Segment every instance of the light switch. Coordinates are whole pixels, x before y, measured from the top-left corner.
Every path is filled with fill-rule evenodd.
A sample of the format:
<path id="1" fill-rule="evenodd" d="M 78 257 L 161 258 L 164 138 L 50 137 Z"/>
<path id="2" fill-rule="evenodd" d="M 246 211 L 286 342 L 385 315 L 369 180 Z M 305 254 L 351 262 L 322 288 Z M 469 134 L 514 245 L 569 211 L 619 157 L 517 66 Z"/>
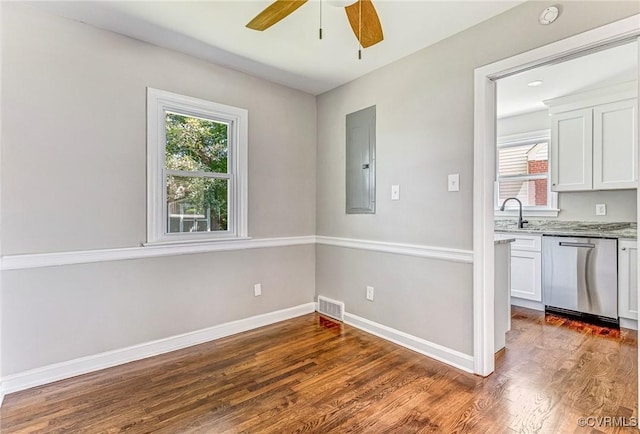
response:
<path id="1" fill-rule="evenodd" d="M 398 185 L 392 185 L 391 188 L 391 200 L 399 200 L 400 198 L 400 186 Z"/>
<path id="2" fill-rule="evenodd" d="M 449 174 L 448 177 L 448 191 L 452 192 L 456 192 L 460 190 L 459 183 L 459 174 Z"/>
<path id="3" fill-rule="evenodd" d="M 606 204 L 596 204 L 596 215 L 599 216 L 605 216 L 606 214 Z"/>

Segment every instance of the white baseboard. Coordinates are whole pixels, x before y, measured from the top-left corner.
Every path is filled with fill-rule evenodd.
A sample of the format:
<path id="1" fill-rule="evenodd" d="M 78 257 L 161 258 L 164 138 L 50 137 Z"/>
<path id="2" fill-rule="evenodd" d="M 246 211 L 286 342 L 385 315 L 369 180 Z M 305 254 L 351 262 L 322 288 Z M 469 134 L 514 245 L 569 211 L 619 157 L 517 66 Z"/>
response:
<path id="1" fill-rule="evenodd" d="M 634 330 L 638 330 L 638 321 L 636 320 L 624 318 L 620 317 L 622 318 L 619 318 L 620 323 L 620 327 L 629 329 Z"/>
<path id="2" fill-rule="evenodd" d="M 297 306 L 226 323 L 200 330 L 153 341 L 120 349 L 58 363 L 15 374 L 2 378 L 2 395 L 11 393 L 49 383 L 150 357 L 210 341 L 314 312 L 317 305 L 313 302 Z"/>
<path id="3" fill-rule="evenodd" d="M 543 303 L 525 299 L 515 297 L 511 297 L 511 305 L 521 307 L 527 308 L 539 311 L 544 311 L 545 307 Z"/>
<path id="4" fill-rule="evenodd" d="M 344 313 L 345 323 L 386 340 L 387 340 L 424 355 L 467 372 L 473 373 L 474 363 L 474 357 L 449 348 L 389 327 L 349 313 Z"/>

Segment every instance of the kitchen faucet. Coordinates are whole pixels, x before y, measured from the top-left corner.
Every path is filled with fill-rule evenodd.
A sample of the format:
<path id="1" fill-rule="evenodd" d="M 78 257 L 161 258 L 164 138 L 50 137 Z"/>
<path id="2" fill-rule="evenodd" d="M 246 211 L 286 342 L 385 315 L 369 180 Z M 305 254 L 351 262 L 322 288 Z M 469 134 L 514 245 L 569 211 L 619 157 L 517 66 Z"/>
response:
<path id="1" fill-rule="evenodd" d="M 518 227 L 519 229 L 523 229 L 525 223 L 528 223 L 528 221 L 522 219 L 522 203 L 518 198 L 514 197 L 510 197 L 505 199 L 500 208 L 500 212 L 505 210 L 505 204 L 510 200 L 514 200 L 518 202 L 519 206 L 519 210 Z"/>

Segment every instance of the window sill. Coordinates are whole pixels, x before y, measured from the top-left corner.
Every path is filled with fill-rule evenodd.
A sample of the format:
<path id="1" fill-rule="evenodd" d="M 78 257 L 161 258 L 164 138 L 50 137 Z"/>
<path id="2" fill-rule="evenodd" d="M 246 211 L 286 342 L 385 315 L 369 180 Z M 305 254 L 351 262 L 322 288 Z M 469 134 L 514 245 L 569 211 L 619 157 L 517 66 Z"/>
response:
<path id="1" fill-rule="evenodd" d="M 252 237 L 231 237 L 227 238 L 216 238 L 202 239 L 166 240 L 155 241 L 143 243 L 140 244 L 141 247 L 169 247 L 174 246 L 178 247 L 199 246 L 214 245 L 238 242 L 239 241 L 247 241 L 252 239 Z"/>
<path id="2" fill-rule="evenodd" d="M 558 217 L 560 209 L 545 208 L 547 209 L 523 209 L 522 213 L 523 217 Z M 516 217 L 519 215 L 519 211 L 516 209 L 508 209 L 504 211 L 500 211 L 499 209 L 494 209 L 494 217 Z"/>

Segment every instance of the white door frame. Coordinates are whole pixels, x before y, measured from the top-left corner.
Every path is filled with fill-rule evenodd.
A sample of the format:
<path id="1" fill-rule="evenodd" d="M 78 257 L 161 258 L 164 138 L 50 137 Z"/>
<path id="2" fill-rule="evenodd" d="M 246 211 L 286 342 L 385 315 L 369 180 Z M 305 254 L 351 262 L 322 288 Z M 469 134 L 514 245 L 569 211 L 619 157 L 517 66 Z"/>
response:
<path id="1" fill-rule="evenodd" d="M 475 69 L 474 130 L 474 176 L 473 205 L 473 318 L 474 340 L 474 372 L 485 377 L 494 371 L 494 197 L 496 122 L 496 94 L 495 80 L 517 72 L 557 61 L 585 51 L 624 40 L 629 40 L 640 35 L 640 14 L 627 18 L 509 58 Z M 638 203 L 640 212 L 640 193 Z"/>

